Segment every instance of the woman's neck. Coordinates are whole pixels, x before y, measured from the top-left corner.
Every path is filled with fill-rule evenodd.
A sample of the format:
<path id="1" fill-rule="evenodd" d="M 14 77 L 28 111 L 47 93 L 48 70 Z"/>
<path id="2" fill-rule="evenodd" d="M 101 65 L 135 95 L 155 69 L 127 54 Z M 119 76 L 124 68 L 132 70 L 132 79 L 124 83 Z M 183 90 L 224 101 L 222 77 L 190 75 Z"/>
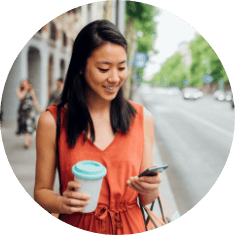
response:
<path id="1" fill-rule="evenodd" d="M 107 101 L 102 99 L 101 98 L 96 96 L 91 93 L 87 92 L 86 97 L 86 101 L 87 107 L 90 113 L 101 113 L 99 114 L 110 112 L 111 105 L 111 101 Z"/>

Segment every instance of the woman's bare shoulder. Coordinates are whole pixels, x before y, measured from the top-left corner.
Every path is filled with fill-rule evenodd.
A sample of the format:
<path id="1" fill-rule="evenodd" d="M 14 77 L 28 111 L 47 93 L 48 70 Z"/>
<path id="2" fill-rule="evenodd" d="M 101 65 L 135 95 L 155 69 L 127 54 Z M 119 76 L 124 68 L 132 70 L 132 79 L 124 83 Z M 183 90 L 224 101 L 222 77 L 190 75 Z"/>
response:
<path id="1" fill-rule="evenodd" d="M 56 127 L 56 123 L 54 118 L 50 111 L 44 111 L 40 116 L 38 123 L 38 129 L 45 129 L 54 130 Z"/>
<path id="2" fill-rule="evenodd" d="M 148 124 L 152 124 L 153 126 L 154 122 L 154 118 L 151 112 L 144 107 L 143 109 L 144 111 L 144 122 Z"/>
<path id="3" fill-rule="evenodd" d="M 53 116 L 50 111 L 44 111 L 41 115 L 39 119 L 38 124 L 41 124 L 49 126 L 54 126 L 56 125 L 55 120 Z"/>

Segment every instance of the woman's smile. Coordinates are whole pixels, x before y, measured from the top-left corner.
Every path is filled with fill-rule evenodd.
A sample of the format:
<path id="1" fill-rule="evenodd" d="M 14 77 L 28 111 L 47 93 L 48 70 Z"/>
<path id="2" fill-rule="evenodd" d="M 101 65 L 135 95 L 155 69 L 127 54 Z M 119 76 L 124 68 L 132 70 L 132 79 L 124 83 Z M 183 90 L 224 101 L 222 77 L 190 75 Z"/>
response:
<path id="1" fill-rule="evenodd" d="M 115 93 L 117 89 L 117 86 L 103 86 L 105 90 L 109 93 Z"/>
<path id="2" fill-rule="evenodd" d="M 103 100 L 110 101 L 114 99 L 125 80 L 127 75 L 126 63 L 127 57 L 125 49 L 121 46 L 117 44 L 110 43 L 106 43 L 95 50 L 92 54 L 92 56 L 87 59 L 87 63 L 84 76 L 88 85 L 88 97 L 95 99 L 96 102 L 101 99 Z"/>

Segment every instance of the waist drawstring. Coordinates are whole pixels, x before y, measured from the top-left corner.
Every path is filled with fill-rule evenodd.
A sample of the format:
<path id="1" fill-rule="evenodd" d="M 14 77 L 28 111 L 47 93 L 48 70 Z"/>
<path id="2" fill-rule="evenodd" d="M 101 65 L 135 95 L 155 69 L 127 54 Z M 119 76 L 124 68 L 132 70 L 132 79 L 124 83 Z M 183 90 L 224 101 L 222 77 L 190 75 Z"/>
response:
<path id="1" fill-rule="evenodd" d="M 130 203 L 123 202 L 125 203 L 121 203 L 113 207 L 109 207 L 105 205 L 101 205 L 93 212 L 96 219 L 100 219 L 101 221 L 102 234 L 106 234 L 106 217 L 109 216 L 110 216 L 112 229 L 112 234 L 116 234 L 117 227 L 118 228 L 122 228 L 123 226 L 123 222 L 122 224 L 120 213 L 124 212 L 134 207 L 134 206 L 138 206 L 137 203 L 137 201 L 134 201 Z"/>

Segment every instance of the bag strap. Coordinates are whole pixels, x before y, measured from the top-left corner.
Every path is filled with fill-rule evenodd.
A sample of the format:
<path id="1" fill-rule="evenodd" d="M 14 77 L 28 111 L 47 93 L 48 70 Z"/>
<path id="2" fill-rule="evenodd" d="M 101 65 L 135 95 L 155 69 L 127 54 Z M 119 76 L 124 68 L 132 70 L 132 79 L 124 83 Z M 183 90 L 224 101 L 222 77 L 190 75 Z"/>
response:
<path id="1" fill-rule="evenodd" d="M 165 224 L 167 224 L 160 218 L 162 217 L 157 217 L 150 209 L 145 206 L 143 207 L 146 212 L 148 215 L 151 221 L 155 227 L 156 228 L 157 228 L 164 225 Z"/>
<path id="2" fill-rule="evenodd" d="M 172 217 L 172 215 L 165 203 L 162 197 L 161 196 L 160 194 L 158 198 L 159 200 L 160 198 L 160 201 L 164 206 L 167 211 L 167 212 L 171 219 Z"/>
<path id="3" fill-rule="evenodd" d="M 152 212 L 155 202 L 156 201 L 153 201 L 151 205 L 150 209 Z M 148 216 L 146 220 L 146 224 L 148 224 L 150 219 L 149 213 Z"/>
<path id="4" fill-rule="evenodd" d="M 172 216 L 168 208 L 162 198 L 160 194 L 157 198 L 161 213 L 162 216 L 160 217 L 156 216 L 152 211 L 155 203 L 155 201 L 152 202 L 150 209 L 145 206 L 142 206 L 140 202 L 140 207 L 143 217 L 145 224 L 146 231 L 148 231 L 148 226 L 150 219 L 155 228 L 162 226 L 167 223 L 163 208 L 163 207 L 164 206 L 168 213 L 171 219 L 172 217 Z M 148 215 L 146 220 L 145 221 L 145 216 L 144 211 L 145 211 L 147 215 Z M 163 206 L 161 205 L 163 204 Z"/>
<path id="5" fill-rule="evenodd" d="M 144 210 L 141 204 L 140 203 L 140 207 L 142 214 L 145 225 L 146 232 L 147 230 L 148 232 L 147 224 L 149 224 L 144 221 L 146 221 L 145 218 Z M 149 216 L 148 217 L 149 219 Z"/>
<path id="6" fill-rule="evenodd" d="M 62 195 L 62 191 L 61 176 L 60 166 L 59 151 L 59 146 L 58 146 L 60 135 L 61 119 L 61 107 L 58 103 L 57 108 L 57 114 L 56 131 L 56 155 L 58 171 L 59 179 L 60 189 L 59 187 L 60 195 Z"/>

